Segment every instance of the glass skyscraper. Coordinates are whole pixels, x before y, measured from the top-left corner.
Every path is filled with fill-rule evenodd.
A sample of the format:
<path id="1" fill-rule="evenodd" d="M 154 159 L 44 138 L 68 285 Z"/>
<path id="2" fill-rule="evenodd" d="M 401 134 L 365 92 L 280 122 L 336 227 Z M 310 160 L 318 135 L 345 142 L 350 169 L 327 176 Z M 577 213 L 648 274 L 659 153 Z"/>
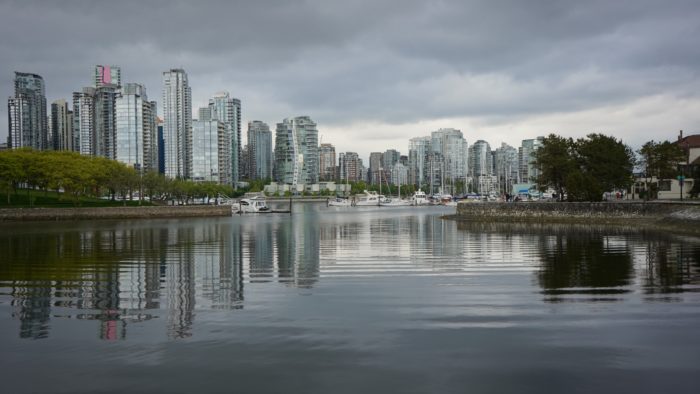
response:
<path id="1" fill-rule="evenodd" d="M 248 141 L 248 163 L 249 175 L 251 179 L 261 179 L 272 178 L 272 169 L 273 165 L 272 158 L 272 135 L 268 125 L 261 121 L 256 120 L 248 123 L 247 139 Z"/>
<path id="2" fill-rule="evenodd" d="M 230 176 L 230 168 L 227 164 L 229 163 L 229 142 L 227 126 L 222 122 L 215 120 L 196 120 L 192 122 L 193 127 L 192 154 L 192 170 L 191 179 L 194 181 L 205 181 L 221 183 L 228 183 Z"/>
<path id="3" fill-rule="evenodd" d="M 50 149 L 48 118 L 47 113 L 47 105 L 43 78 L 36 74 L 15 72 L 14 87 L 14 96 L 8 99 L 9 143 L 10 148 L 28 147 L 40 150 Z"/>
<path id="4" fill-rule="evenodd" d="M 425 136 L 423 137 L 417 137 L 409 139 L 409 182 L 420 187 L 421 186 L 427 184 L 429 180 L 429 157 L 431 150 L 431 137 Z"/>
<path id="5" fill-rule="evenodd" d="M 116 101 L 117 122 L 116 127 L 116 160 L 120 161 L 135 169 L 144 171 L 157 169 L 157 135 L 155 113 L 155 102 L 149 102 L 147 96 L 145 87 L 135 83 L 127 83 L 121 90 L 121 95 Z"/>

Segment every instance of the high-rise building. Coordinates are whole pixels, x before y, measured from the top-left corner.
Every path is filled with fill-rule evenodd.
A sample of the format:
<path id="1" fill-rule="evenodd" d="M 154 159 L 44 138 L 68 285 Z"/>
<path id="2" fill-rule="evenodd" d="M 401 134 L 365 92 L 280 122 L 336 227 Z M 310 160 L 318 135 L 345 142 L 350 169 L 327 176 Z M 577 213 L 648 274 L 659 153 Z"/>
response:
<path id="1" fill-rule="evenodd" d="M 230 158 L 220 158 L 224 161 L 224 165 L 231 167 L 231 171 L 230 183 L 235 187 L 240 177 L 239 173 L 241 165 L 241 100 L 230 97 L 229 92 L 218 92 L 209 100 L 208 111 L 200 109 L 200 120 L 217 120 L 223 123 L 227 130 L 230 147 L 229 151 L 231 155 Z"/>
<path id="2" fill-rule="evenodd" d="M 83 155 L 93 155 L 95 151 L 95 113 L 96 89 L 91 87 L 84 87 L 82 91 L 73 93 L 73 149 Z"/>
<path id="3" fill-rule="evenodd" d="M 192 117 L 191 90 L 188 84 L 187 74 L 181 69 L 173 69 L 163 72 L 163 98 L 162 102 L 164 150 L 164 174 L 171 178 L 190 178 L 192 170 Z"/>
<path id="4" fill-rule="evenodd" d="M 43 78 L 36 74 L 15 72 L 14 87 L 14 95 L 8 99 L 9 136 L 8 141 L 10 148 L 28 147 L 39 150 L 50 149 L 46 96 Z"/>
<path id="5" fill-rule="evenodd" d="M 250 179 L 265 179 L 272 178 L 272 170 L 273 166 L 272 153 L 272 135 L 268 125 L 264 122 L 255 120 L 248 123 L 247 139 L 248 141 L 248 169 Z"/>
<path id="6" fill-rule="evenodd" d="M 55 100 L 51 105 L 51 113 L 52 147 L 54 150 L 69 151 L 74 151 L 73 140 L 73 112 L 69 110 L 68 103 L 63 99 Z"/>
<path id="7" fill-rule="evenodd" d="M 456 182 L 465 182 L 467 175 L 468 149 L 467 142 L 464 138 L 460 130 L 449 128 L 440 129 L 431 133 L 431 150 L 436 153 L 440 154 L 444 162 L 444 169 L 440 184 L 446 192 L 455 193 L 454 186 Z"/>
<path id="8" fill-rule="evenodd" d="M 490 146 L 485 140 L 477 140 L 469 149 L 469 153 L 468 157 L 469 165 L 469 170 L 470 176 L 474 177 L 482 175 L 493 175 L 493 158 Z"/>
<path id="9" fill-rule="evenodd" d="M 208 121 L 212 119 L 212 110 L 211 108 L 207 106 L 208 107 L 200 107 L 198 110 L 198 116 L 197 120 L 204 121 Z"/>
<path id="10" fill-rule="evenodd" d="M 408 168 L 402 162 L 398 162 L 393 166 L 391 167 L 390 176 L 392 186 L 393 185 L 406 185 L 408 182 Z"/>
<path id="11" fill-rule="evenodd" d="M 339 172 L 338 177 L 340 181 L 353 182 L 359 181 L 363 179 L 362 170 L 363 168 L 362 161 L 356 152 L 339 153 Z"/>
<path id="12" fill-rule="evenodd" d="M 400 152 L 394 149 L 387 149 L 383 154 L 381 161 L 381 174 L 382 182 L 386 182 L 391 183 L 391 170 L 395 164 L 399 162 L 400 156 Z"/>
<path id="13" fill-rule="evenodd" d="M 379 184 L 379 172 L 382 167 L 382 163 L 383 153 L 381 152 L 371 152 L 369 159 L 369 178 L 371 184 Z"/>
<path id="14" fill-rule="evenodd" d="M 501 147 L 493 151 L 494 161 L 494 174 L 498 180 L 498 190 L 502 193 L 510 193 L 514 184 L 518 183 L 519 165 L 518 150 L 511 146 L 505 143 L 502 143 Z"/>
<path id="15" fill-rule="evenodd" d="M 114 160 L 116 159 L 116 145 L 117 141 L 116 124 L 116 101 L 120 94 L 118 85 L 104 84 L 96 89 L 95 96 L 94 135 L 95 149 L 92 155 L 103 157 Z"/>
<path id="16" fill-rule="evenodd" d="M 144 138 L 143 142 L 144 146 L 144 169 L 147 171 L 158 171 L 159 165 L 159 158 L 160 154 L 159 150 L 158 131 L 157 102 L 155 101 L 149 101 L 148 103 L 144 102 Z"/>
<path id="17" fill-rule="evenodd" d="M 497 188 L 497 182 L 490 179 L 494 176 L 493 161 L 493 155 L 489 144 L 483 140 L 477 140 L 469 149 L 468 159 L 469 165 L 469 175 L 473 181 L 472 190 L 482 194 L 487 194 Z"/>
<path id="18" fill-rule="evenodd" d="M 399 161 L 400 157 L 400 152 L 399 152 L 394 149 L 389 149 L 384 152 L 382 159 L 382 165 L 385 169 L 389 169 L 390 168 Z"/>
<path id="19" fill-rule="evenodd" d="M 95 68 L 94 86 L 97 88 L 107 85 L 116 85 L 117 87 L 121 87 L 121 70 L 119 66 L 114 66 L 97 65 Z"/>
<path id="20" fill-rule="evenodd" d="M 328 143 L 321 143 L 319 150 L 319 175 L 321 181 L 331 181 L 335 179 L 335 172 L 336 155 L 335 148 L 332 144 Z"/>
<path id="21" fill-rule="evenodd" d="M 444 190 L 445 182 L 445 158 L 441 153 L 429 150 L 426 160 L 426 167 L 425 174 L 427 174 L 426 181 L 428 185 L 428 190 L 430 194 L 437 192 L 447 192 Z"/>
<path id="22" fill-rule="evenodd" d="M 161 118 L 156 118 L 157 140 L 157 167 L 158 173 L 163 174 L 165 173 L 165 148 L 163 132 L 163 122 Z"/>
<path id="23" fill-rule="evenodd" d="M 252 179 L 250 172 L 250 150 L 249 152 L 250 147 L 247 143 L 241 151 L 241 160 L 242 164 L 239 172 L 239 176 L 243 179 Z"/>
<path id="24" fill-rule="evenodd" d="M 431 137 L 426 136 L 424 137 L 416 137 L 409 140 L 409 183 L 414 185 L 421 186 L 428 184 L 429 174 L 429 160 L 428 160 L 431 150 Z"/>
<path id="25" fill-rule="evenodd" d="M 534 158 L 533 154 L 541 145 L 544 138 L 540 136 L 534 139 L 523 140 L 521 146 L 518 151 L 519 159 L 519 183 L 532 183 L 538 175 L 536 168 L 534 165 Z"/>
<path id="26" fill-rule="evenodd" d="M 318 182 L 318 134 L 317 125 L 307 115 L 293 118 L 288 118 L 277 124 L 275 144 L 275 180 L 281 183 L 292 184 L 313 184 Z"/>
<path id="27" fill-rule="evenodd" d="M 227 127 L 223 122 L 216 120 L 212 120 L 204 121 L 196 120 L 192 122 L 193 131 L 192 150 L 193 154 L 192 159 L 192 170 L 191 179 L 195 181 L 202 181 L 215 182 L 225 184 L 230 184 L 231 169 L 229 164 L 230 150 L 230 141 Z"/>
<path id="28" fill-rule="evenodd" d="M 135 169 L 144 171 L 157 170 L 157 154 L 156 103 L 148 100 L 145 87 L 135 83 L 127 83 L 121 90 L 121 94 L 116 100 L 117 123 L 116 128 L 116 160 L 120 161 Z"/>

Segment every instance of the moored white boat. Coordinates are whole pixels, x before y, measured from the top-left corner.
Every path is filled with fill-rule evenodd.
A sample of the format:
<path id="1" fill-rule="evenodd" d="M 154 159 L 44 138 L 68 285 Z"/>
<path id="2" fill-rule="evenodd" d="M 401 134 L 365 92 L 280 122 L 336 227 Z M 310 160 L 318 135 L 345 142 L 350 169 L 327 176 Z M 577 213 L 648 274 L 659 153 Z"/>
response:
<path id="1" fill-rule="evenodd" d="M 411 201 L 402 199 L 394 198 L 389 198 L 382 201 L 380 203 L 381 206 L 394 207 L 408 206 L 412 205 Z"/>
<path id="2" fill-rule="evenodd" d="M 412 196 L 410 201 L 411 205 L 429 205 L 430 203 L 425 192 L 424 192 L 420 189 L 418 189 Z"/>
<path id="3" fill-rule="evenodd" d="M 239 208 L 240 212 L 245 213 L 263 213 L 270 212 L 270 208 L 267 206 L 266 201 L 263 197 L 253 197 L 251 198 L 245 198 L 240 200 L 239 204 Z"/>
<path id="4" fill-rule="evenodd" d="M 364 190 L 362 195 L 356 196 L 355 202 L 355 206 L 380 206 L 380 197 L 384 197 L 377 194 L 377 192 Z"/>
<path id="5" fill-rule="evenodd" d="M 328 201 L 328 206 L 341 207 L 348 207 L 352 206 L 352 202 L 350 199 L 337 197 Z"/>

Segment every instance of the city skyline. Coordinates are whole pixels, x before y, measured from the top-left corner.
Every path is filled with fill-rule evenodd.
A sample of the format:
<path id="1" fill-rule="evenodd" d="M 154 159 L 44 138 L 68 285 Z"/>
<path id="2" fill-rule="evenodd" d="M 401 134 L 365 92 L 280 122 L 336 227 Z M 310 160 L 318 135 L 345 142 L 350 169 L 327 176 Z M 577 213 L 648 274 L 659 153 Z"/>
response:
<path id="1" fill-rule="evenodd" d="M 650 139 L 671 138 L 681 129 L 694 134 L 700 121 L 700 86 L 693 38 L 699 30 L 700 8 L 694 1 L 669 4 L 626 2 L 549 5 L 510 3 L 502 7 L 446 2 L 381 2 L 345 4 L 328 2 L 267 6 L 260 4 L 180 4 L 167 8 L 155 3 L 104 3 L 95 7 L 81 7 L 74 3 L 1 3 L 1 34 L 8 37 L 0 70 L 0 89 L 10 97 L 14 70 L 39 74 L 45 79 L 47 101 L 70 100 L 70 93 L 91 84 L 95 64 L 119 65 L 122 80 L 144 84 L 157 98 L 162 70 L 176 67 L 187 70 L 192 88 L 192 109 L 205 106 L 213 93 L 224 90 L 246 103 L 241 124 L 257 119 L 272 125 L 287 117 L 309 115 L 319 124 L 319 137 L 344 151 L 355 151 L 366 163 L 372 150 L 393 148 L 406 153 L 409 139 L 443 128 L 458 128 L 470 144 L 482 139 L 497 147 L 502 141 L 516 147 L 523 140 L 553 132 L 578 138 L 595 131 L 614 135 L 634 147 Z M 222 26 L 237 39 L 210 45 L 200 38 L 217 35 Z M 38 28 L 14 35 L 18 24 L 28 24 L 41 9 L 42 20 Z M 167 24 L 144 23 L 149 14 L 180 22 L 175 30 Z M 205 27 L 185 23 L 204 16 L 214 18 Z M 290 22 L 304 17 L 305 26 L 290 33 Z M 7 125 L 0 123 L 0 140 L 7 138 Z M 215 23 L 225 16 L 233 23 Z M 250 28 L 264 22 L 265 30 Z M 0 116 L 7 117 L 7 107 L 1 108 Z M 94 35 L 78 34 L 88 28 Z"/>

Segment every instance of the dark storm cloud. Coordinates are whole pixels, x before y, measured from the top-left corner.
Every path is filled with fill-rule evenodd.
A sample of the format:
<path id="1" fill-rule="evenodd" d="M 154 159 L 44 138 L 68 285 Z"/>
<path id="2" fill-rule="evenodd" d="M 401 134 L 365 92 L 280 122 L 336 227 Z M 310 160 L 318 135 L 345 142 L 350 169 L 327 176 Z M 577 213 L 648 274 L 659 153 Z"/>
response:
<path id="1" fill-rule="evenodd" d="M 493 122 L 512 122 L 529 117 L 594 110 L 655 96 L 698 100 L 700 60 L 697 39 L 700 35 L 700 4 L 696 1 L 372 1 L 252 1 L 248 2 L 92 1 L 0 2 L 0 82 L 6 97 L 12 93 L 13 70 L 39 73 L 46 79 L 48 100 L 66 97 L 90 83 L 95 64 L 119 64 L 126 82 L 145 82 L 151 99 L 159 100 L 162 70 L 181 66 L 188 72 L 196 106 L 216 91 L 227 90 L 243 100 L 245 120 L 262 119 L 272 124 L 289 115 L 308 114 L 321 123 L 341 129 L 359 121 L 399 124 L 436 119 L 474 117 Z M 7 124 L 2 121 L 0 136 L 6 135 Z M 6 119 L 6 107 L 2 105 L 2 119 Z"/>

